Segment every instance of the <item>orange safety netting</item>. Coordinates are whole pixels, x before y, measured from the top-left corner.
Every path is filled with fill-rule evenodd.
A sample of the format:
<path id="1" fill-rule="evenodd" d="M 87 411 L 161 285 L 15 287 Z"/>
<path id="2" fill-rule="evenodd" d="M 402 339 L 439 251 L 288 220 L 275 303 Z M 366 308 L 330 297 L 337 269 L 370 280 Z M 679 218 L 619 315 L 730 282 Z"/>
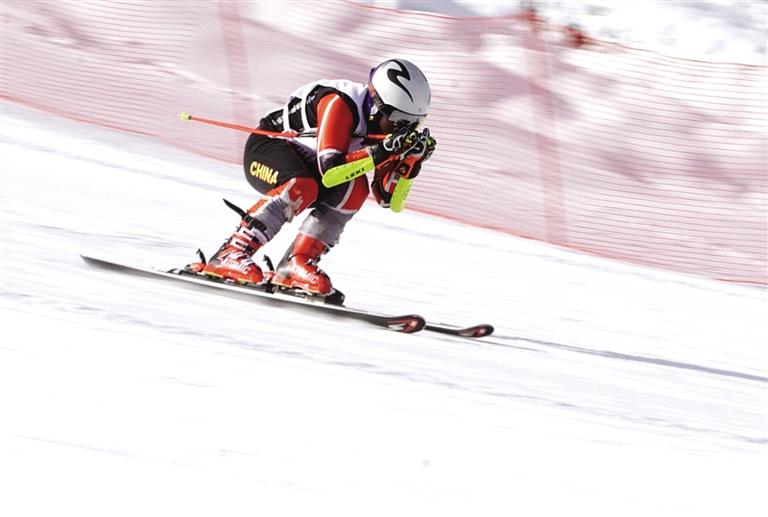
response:
<path id="1" fill-rule="evenodd" d="M 395 55 L 413 60 L 426 72 L 434 89 L 428 125 L 440 144 L 408 198 L 410 208 L 618 259 L 737 282 L 768 284 L 768 159 L 765 67 L 682 60 L 632 48 L 593 45 L 567 46 L 551 40 L 545 26 L 526 17 L 460 18 L 385 10 L 338 0 L 319 2 L 223 2 L 6 2 L 2 11 L 2 97 L 79 120 L 148 135 L 208 156 L 239 163 L 245 133 L 200 124 L 179 122 L 176 113 L 186 110 L 196 115 L 253 126 L 265 112 L 278 106 L 295 87 L 323 77 L 366 81 L 370 66 Z"/>

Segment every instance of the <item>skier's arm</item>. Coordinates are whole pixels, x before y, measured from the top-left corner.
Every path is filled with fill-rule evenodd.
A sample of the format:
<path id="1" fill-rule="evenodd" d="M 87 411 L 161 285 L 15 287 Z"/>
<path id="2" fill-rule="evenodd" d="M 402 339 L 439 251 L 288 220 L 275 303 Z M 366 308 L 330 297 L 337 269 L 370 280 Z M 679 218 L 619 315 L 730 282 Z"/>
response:
<path id="1" fill-rule="evenodd" d="M 404 130 L 387 136 L 385 140 L 353 152 L 348 151 L 354 129 L 353 113 L 347 103 L 337 94 L 326 94 L 317 104 L 318 134 L 317 156 L 319 169 L 326 187 L 332 187 L 346 182 L 372 171 L 385 164 L 398 161 L 415 142 L 418 133 L 412 130 Z"/>
<path id="2" fill-rule="evenodd" d="M 374 196 L 380 205 L 398 212 L 402 210 L 414 178 L 418 175 L 422 162 L 427 159 L 434 149 L 435 141 L 430 137 L 428 128 L 421 132 L 406 128 L 389 136 L 383 141 L 351 153 L 347 152 L 355 126 L 351 109 L 338 94 L 329 94 L 320 99 L 317 108 L 318 130 L 317 158 L 323 184 L 327 187 L 333 187 L 372 171 L 376 171 L 372 186 Z"/>
<path id="3" fill-rule="evenodd" d="M 317 104 L 317 161 L 320 174 L 324 177 L 330 171 L 347 163 L 353 162 L 358 158 L 347 155 L 354 128 L 354 121 L 351 109 L 338 94 L 330 93 L 322 97 Z"/>
<path id="4" fill-rule="evenodd" d="M 382 206 L 391 208 L 394 212 L 400 212 L 404 207 L 406 198 L 414 180 L 420 172 L 422 163 L 428 159 L 434 151 L 437 141 L 429 135 L 429 130 L 425 128 L 418 136 L 417 141 L 401 160 L 388 167 L 377 169 L 371 185 L 371 189 L 377 202 Z"/>

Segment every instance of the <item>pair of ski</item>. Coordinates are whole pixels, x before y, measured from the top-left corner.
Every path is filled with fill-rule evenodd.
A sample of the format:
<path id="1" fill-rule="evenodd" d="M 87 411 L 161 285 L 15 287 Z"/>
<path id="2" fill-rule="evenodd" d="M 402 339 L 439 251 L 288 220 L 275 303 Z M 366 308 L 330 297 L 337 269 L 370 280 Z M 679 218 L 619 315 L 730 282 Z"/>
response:
<path id="1" fill-rule="evenodd" d="M 148 277 L 164 279 L 181 282 L 191 285 L 222 290 L 235 295 L 269 300 L 290 306 L 297 306 L 369 323 L 373 325 L 404 333 L 412 333 L 424 330 L 465 337 L 477 338 L 490 335 L 495 329 L 489 324 L 480 324 L 468 327 L 460 327 L 447 324 L 427 322 L 422 316 L 411 314 L 392 316 L 347 307 L 340 302 L 332 303 L 301 291 L 278 290 L 270 284 L 260 285 L 237 284 L 230 281 L 220 280 L 183 268 L 175 268 L 167 271 L 156 269 L 136 267 L 109 260 L 82 255 L 82 259 L 91 265 L 115 271 Z"/>

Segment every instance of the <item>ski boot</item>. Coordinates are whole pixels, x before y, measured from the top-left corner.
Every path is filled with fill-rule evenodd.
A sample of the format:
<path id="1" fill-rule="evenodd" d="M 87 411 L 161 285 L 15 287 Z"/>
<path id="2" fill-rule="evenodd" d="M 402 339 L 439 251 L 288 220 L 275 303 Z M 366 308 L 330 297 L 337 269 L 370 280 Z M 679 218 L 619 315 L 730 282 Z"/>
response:
<path id="1" fill-rule="evenodd" d="M 239 227 L 202 268 L 201 273 L 210 276 L 240 283 L 261 284 L 264 280 L 264 275 L 261 269 L 253 261 L 252 256 L 262 246 L 252 230 L 244 220 Z"/>
<path id="2" fill-rule="evenodd" d="M 327 251 L 328 247 L 318 239 L 304 234 L 299 234 L 278 265 L 271 280 L 272 284 L 288 289 L 299 289 L 314 294 L 324 296 L 330 295 L 334 291 L 329 276 L 316 266 L 321 256 Z"/>

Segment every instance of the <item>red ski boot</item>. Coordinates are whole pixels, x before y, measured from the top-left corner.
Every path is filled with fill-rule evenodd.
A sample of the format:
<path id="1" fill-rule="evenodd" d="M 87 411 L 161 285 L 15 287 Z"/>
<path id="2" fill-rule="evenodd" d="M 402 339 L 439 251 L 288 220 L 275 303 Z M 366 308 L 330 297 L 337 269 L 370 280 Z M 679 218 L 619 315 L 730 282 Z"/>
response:
<path id="1" fill-rule="evenodd" d="M 333 291 L 330 279 L 322 270 L 317 267 L 317 263 L 320 259 L 321 255 L 327 251 L 327 246 L 319 240 L 308 235 L 299 234 L 277 267 L 271 282 L 276 285 L 287 288 L 296 288 L 316 294 L 327 295 Z"/>
<path id="2" fill-rule="evenodd" d="M 257 240 L 252 229 L 244 222 L 240 226 L 210 259 L 202 269 L 202 273 L 219 278 L 227 279 L 242 283 L 261 284 L 264 278 L 263 272 L 252 260 L 253 254 L 261 247 L 261 243 Z"/>

